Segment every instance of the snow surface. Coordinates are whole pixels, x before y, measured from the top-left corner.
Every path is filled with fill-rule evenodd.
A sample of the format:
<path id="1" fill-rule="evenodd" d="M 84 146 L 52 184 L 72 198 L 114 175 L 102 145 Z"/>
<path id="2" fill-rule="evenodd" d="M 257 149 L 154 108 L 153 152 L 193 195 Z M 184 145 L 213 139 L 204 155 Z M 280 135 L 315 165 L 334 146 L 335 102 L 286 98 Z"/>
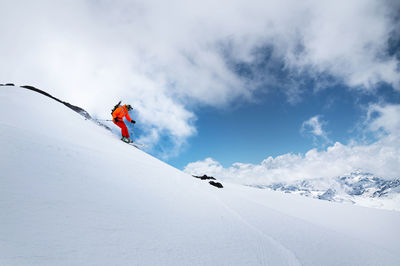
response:
<path id="1" fill-rule="evenodd" d="M 400 246 L 398 242 L 400 235 L 400 213 L 317 200 L 300 196 L 224 183 L 224 189 L 219 189 L 192 177 L 131 146 L 121 142 L 118 137 L 55 101 L 34 92 L 15 87 L 0 87 L 0 225 L 0 265 L 400 265 Z"/>

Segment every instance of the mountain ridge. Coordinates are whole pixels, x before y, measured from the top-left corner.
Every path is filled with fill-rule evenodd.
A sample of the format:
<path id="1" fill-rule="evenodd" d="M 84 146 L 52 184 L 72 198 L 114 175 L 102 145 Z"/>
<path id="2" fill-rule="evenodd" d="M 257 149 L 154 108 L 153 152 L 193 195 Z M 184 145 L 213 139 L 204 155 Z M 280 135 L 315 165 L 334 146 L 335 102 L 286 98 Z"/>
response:
<path id="1" fill-rule="evenodd" d="M 347 175 L 340 176 L 328 179 L 326 178 L 318 178 L 301 180 L 289 183 L 279 182 L 266 185 L 248 185 L 250 186 L 262 189 L 269 189 L 286 193 L 298 194 L 304 196 L 329 201 L 356 204 L 363 206 L 368 206 L 392 210 L 400 211 L 400 178 L 389 179 L 385 179 L 360 170 L 356 170 Z M 371 200 L 371 202 L 367 202 L 364 200 Z"/>

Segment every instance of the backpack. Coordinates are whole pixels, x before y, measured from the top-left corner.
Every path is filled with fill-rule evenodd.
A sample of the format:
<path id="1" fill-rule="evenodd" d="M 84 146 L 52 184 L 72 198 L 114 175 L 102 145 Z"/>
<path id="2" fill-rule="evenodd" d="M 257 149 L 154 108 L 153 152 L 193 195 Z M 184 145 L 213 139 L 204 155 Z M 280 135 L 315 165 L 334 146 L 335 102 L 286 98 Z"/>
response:
<path id="1" fill-rule="evenodd" d="M 115 105 L 111 112 L 111 116 L 115 110 L 120 106 L 121 102 L 120 100 L 118 103 L 118 104 Z"/>

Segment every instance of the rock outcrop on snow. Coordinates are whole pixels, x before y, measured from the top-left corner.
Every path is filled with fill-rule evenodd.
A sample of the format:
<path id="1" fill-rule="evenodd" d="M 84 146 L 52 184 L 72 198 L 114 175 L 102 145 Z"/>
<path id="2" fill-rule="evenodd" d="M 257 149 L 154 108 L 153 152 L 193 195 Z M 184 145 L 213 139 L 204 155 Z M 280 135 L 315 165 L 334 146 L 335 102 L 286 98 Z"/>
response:
<path id="1" fill-rule="evenodd" d="M 37 92 L 50 98 L 65 105 L 66 106 L 71 109 L 83 116 L 87 119 L 92 119 L 92 118 L 88 112 L 82 108 L 71 104 L 67 102 L 61 100 L 55 97 L 44 91 L 32 86 L 28 85 L 24 85 L 19 87 L 23 88 Z"/>
<path id="2" fill-rule="evenodd" d="M 217 180 L 214 177 L 205 175 L 201 176 L 197 176 L 193 175 L 193 177 L 203 180 Z M 223 188 L 223 185 L 219 182 L 213 181 L 209 181 L 209 184 L 218 188 Z"/>
<path id="3" fill-rule="evenodd" d="M 205 175 L 201 176 L 197 176 L 193 175 L 193 177 L 203 180 L 216 180 L 214 177 Z"/>
<path id="4" fill-rule="evenodd" d="M 11 86 L 17 88 L 15 89 L 21 88 L 33 91 L 43 95 L 52 99 L 64 105 L 70 109 L 85 117 L 85 119 L 91 120 L 97 124 L 98 125 L 107 129 L 107 130 L 111 130 L 108 126 L 101 122 L 93 118 L 92 117 L 86 110 L 80 107 L 59 99 L 59 98 L 55 97 L 52 95 L 43 90 L 42 90 L 30 85 L 17 86 L 16 87 L 14 83 L 8 83 L 4 84 L 0 84 L 0 86 Z"/>

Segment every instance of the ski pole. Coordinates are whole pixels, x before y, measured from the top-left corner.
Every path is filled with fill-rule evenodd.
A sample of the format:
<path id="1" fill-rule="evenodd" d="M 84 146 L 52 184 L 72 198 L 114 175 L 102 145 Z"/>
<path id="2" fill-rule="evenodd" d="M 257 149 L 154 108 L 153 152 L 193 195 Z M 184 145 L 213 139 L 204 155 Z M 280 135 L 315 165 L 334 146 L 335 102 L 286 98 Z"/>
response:
<path id="1" fill-rule="evenodd" d="M 132 124 L 131 135 L 134 136 L 132 137 L 136 139 L 136 137 L 133 129 L 134 125 L 135 124 Z"/>

